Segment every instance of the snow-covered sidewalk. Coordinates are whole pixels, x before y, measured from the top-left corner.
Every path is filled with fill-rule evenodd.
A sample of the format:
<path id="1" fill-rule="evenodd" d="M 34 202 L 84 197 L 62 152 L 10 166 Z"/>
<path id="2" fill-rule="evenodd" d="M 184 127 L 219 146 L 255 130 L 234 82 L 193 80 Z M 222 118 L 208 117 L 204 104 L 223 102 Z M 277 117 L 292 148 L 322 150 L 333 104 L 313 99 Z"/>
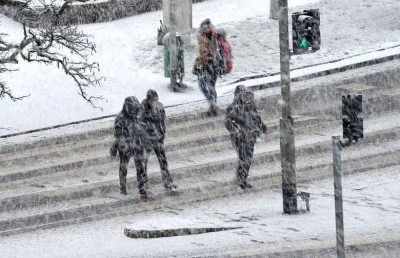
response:
<path id="1" fill-rule="evenodd" d="M 310 212 L 305 214 L 291 216 L 282 214 L 282 198 L 280 189 L 275 189 L 233 196 L 217 200 L 171 207 L 166 204 L 164 209 L 83 224 L 48 230 L 44 230 L 0 238 L 0 249 L 5 257 L 40 257 L 190 257 L 254 255 L 297 250 L 335 247 L 335 216 L 333 179 L 320 181 L 298 185 L 298 191 L 306 191 L 311 193 Z M 343 178 L 343 191 L 345 238 L 345 245 L 354 245 L 374 242 L 400 240 L 400 193 L 396 184 L 400 179 L 399 166 L 395 166 L 347 176 Z M 173 227 L 191 227 L 189 226 L 232 227 L 243 227 L 239 229 L 215 233 L 154 239 L 134 239 L 124 236 L 124 228 L 159 229 Z M 299 202 L 299 207 L 304 208 L 304 203 Z"/>
<path id="2" fill-rule="evenodd" d="M 107 23 L 85 25 L 79 26 L 86 32 L 93 35 L 98 51 L 93 57 L 102 66 L 100 75 L 108 78 L 100 87 L 91 89 L 90 93 L 103 96 L 108 100 L 97 104 L 105 111 L 94 109 L 84 101 L 76 92 L 73 80 L 67 77 L 62 71 L 50 66 L 22 62 L 18 65 L 20 71 L 1 75 L 16 95 L 32 94 L 29 98 L 15 103 L 7 99 L 1 99 L 0 104 L 1 135 L 8 134 L 96 117 L 115 114 L 120 110 L 124 98 L 130 94 L 142 99 L 148 89 L 152 88 L 158 91 L 165 106 L 196 101 L 204 99 L 196 84 L 194 76 L 190 72 L 197 49 L 192 46 L 187 48 L 185 53 L 186 79 L 191 89 L 184 93 L 172 93 L 167 89 L 168 79 L 163 77 L 162 47 L 156 46 L 156 31 L 163 12 L 158 11 Z M 395 18 L 400 9 L 399 1 L 382 0 L 378 2 L 371 0 L 335 0 L 329 1 L 294 0 L 289 1 L 290 13 L 308 8 L 321 8 L 321 23 L 322 49 L 313 54 L 292 57 L 292 68 L 326 62 L 397 45 L 400 41 L 399 22 Z M 273 73 L 279 70 L 278 22 L 268 19 L 270 2 L 262 0 L 209 0 L 193 6 L 193 23 L 196 28 L 203 19 L 209 17 L 216 25 L 226 28 L 233 47 L 235 60 L 232 74 L 220 80 L 217 85 L 219 95 L 229 92 L 232 87 L 223 87 L 229 82 L 241 77 L 258 74 Z M 16 40 L 22 37 L 21 25 L 1 16 L 1 31 L 10 34 L 10 38 Z M 299 8 L 298 4 L 307 4 Z"/>

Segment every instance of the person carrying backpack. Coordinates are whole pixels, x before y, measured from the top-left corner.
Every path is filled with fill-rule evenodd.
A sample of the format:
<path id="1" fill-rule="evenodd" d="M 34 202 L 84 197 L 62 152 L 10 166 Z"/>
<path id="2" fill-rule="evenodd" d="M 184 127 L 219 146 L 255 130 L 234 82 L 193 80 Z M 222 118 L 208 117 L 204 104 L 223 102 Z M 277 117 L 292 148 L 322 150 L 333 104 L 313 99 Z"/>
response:
<path id="1" fill-rule="evenodd" d="M 198 40 L 199 56 L 196 60 L 193 69 L 193 74 L 198 75 L 199 87 L 211 105 L 207 114 L 210 116 L 217 116 L 217 93 L 215 88 L 216 86 L 217 76 L 227 74 L 232 69 L 231 54 L 231 49 L 229 44 L 226 39 L 226 32 L 222 29 L 216 29 L 208 18 L 201 23 L 199 30 Z M 226 66 L 229 65 L 229 70 Z"/>

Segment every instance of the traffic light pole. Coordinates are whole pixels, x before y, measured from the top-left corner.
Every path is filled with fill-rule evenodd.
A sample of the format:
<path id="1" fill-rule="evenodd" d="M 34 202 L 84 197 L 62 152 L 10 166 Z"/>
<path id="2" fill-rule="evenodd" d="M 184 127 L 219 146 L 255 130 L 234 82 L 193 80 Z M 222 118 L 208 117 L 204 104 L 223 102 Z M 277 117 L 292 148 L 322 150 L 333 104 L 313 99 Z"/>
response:
<path id="1" fill-rule="evenodd" d="M 281 91 L 282 98 L 283 102 L 282 107 L 282 116 L 280 120 L 280 144 L 281 156 L 282 178 L 283 210 L 285 214 L 292 214 L 297 212 L 297 190 L 296 183 L 295 160 L 295 143 L 293 127 L 294 120 L 291 116 L 290 93 L 290 87 L 289 44 L 288 21 L 288 5 L 287 0 L 280 0 L 279 23 L 280 56 Z"/>
<path id="2" fill-rule="evenodd" d="M 170 61 L 171 83 L 171 90 L 173 91 L 177 91 L 177 57 L 176 36 L 176 5 L 175 0 L 169 0 L 170 22 Z"/>

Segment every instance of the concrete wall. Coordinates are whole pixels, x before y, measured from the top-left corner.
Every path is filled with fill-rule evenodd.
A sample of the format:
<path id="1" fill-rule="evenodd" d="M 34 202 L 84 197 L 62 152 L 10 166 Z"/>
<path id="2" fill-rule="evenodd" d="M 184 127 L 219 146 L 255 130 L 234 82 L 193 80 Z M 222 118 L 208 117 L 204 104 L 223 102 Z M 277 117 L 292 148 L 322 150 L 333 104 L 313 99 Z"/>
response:
<path id="1" fill-rule="evenodd" d="M 80 5 L 73 5 L 66 9 L 60 21 L 60 25 L 70 25 L 94 23 L 107 22 L 143 13 L 162 9 L 162 0 L 111 0 L 107 2 L 95 3 Z M 14 4 L 12 0 L 0 0 L 0 13 L 5 15 L 19 22 L 26 22 L 29 27 L 38 27 L 41 23 L 33 20 L 34 15 L 23 11 Z M 191 0 L 195 3 L 206 1 L 204 0 Z M 181 1 L 188 1 L 186 0 L 178 0 Z"/>

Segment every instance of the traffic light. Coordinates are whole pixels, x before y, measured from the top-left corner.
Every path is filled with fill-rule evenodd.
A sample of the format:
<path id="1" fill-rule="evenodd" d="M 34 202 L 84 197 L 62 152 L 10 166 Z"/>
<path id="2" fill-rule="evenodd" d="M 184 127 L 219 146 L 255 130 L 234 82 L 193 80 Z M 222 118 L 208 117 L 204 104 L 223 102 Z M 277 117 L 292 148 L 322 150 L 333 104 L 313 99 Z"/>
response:
<path id="1" fill-rule="evenodd" d="M 320 16 L 319 9 L 312 9 L 308 10 L 304 10 L 303 12 L 296 12 L 292 14 L 292 26 L 293 48 L 293 54 L 300 54 L 308 52 L 314 52 L 320 49 L 321 39 L 319 25 L 320 27 Z"/>
<path id="2" fill-rule="evenodd" d="M 348 95 L 346 96 L 342 96 L 342 111 L 343 133 L 343 137 L 348 139 L 348 144 L 342 144 L 343 146 L 347 146 L 351 145 L 353 141 L 357 142 L 359 138 L 363 138 L 363 119 L 358 117 L 362 111 L 362 95 Z"/>

